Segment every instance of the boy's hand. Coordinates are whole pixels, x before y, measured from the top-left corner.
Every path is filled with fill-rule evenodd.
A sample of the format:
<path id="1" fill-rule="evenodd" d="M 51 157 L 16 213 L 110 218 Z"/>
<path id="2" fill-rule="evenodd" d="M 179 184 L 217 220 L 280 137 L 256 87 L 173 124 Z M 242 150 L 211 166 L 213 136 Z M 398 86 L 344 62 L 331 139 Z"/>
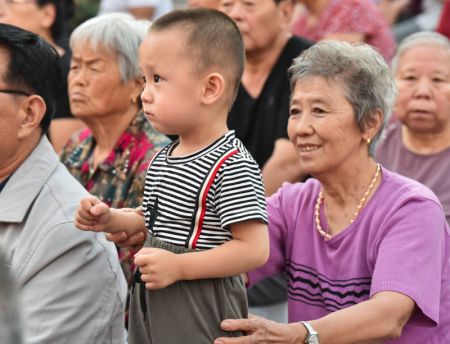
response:
<path id="1" fill-rule="evenodd" d="M 88 196 L 80 201 L 80 205 L 77 210 L 75 216 L 75 225 L 78 229 L 88 231 L 93 231 L 97 232 L 106 231 L 111 218 L 111 211 L 108 206 L 97 198 L 93 196 Z"/>
<path id="2" fill-rule="evenodd" d="M 153 248 L 142 248 L 135 256 L 134 261 L 135 265 L 139 266 L 139 269 L 141 273 L 141 280 L 144 282 L 147 289 L 161 289 L 181 279 L 181 268 L 179 262 L 181 256 L 163 249 Z"/>

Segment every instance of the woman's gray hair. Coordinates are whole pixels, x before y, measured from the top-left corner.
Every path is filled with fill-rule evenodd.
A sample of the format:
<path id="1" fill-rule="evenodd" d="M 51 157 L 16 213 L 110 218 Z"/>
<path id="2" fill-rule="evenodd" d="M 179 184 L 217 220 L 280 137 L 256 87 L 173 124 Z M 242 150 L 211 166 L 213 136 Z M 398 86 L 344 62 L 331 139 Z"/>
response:
<path id="1" fill-rule="evenodd" d="M 120 73 L 122 81 L 125 82 L 136 79 L 141 75 L 138 60 L 138 55 L 139 47 L 147 32 L 151 22 L 138 21 L 129 15 L 118 13 L 112 13 L 92 18 L 83 23 L 74 30 L 70 38 L 70 46 L 73 50 L 76 45 L 81 43 L 88 42 L 94 51 L 100 47 L 105 49 L 109 52 L 117 55 Z"/>
<path id="2" fill-rule="evenodd" d="M 394 74 L 396 73 L 398 67 L 399 61 L 403 54 L 408 50 L 415 47 L 427 45 L 438 45 L 450 52 L 450 42 L 448 38 L 440 33 L 428 31 L 422 31 L 408 36 L 401 41 L 399 45 L 395 55 L 392 60 L 391 64 L 391 68 Z"/>
<path id="3" fill-rule="evenodd" d="M 292 90 L 298 80 L 319 76 L 343 86 L 346 98 L 353 107 L 356 121 L 361 131 L 365 128 L 367 124 L 374 120 L 377 111 L 381 111 L 383 115 L 383 121 L 379 130 L 369 145 L 369 155 L 374 156 L 376 146 L 391 115 L 396 93 L 396 87 L 390 70 L 383 57 L 372 47 L 364 43 L 352 44 L 346 42 L 330 40 L 326 40 L 317 43 L 296 58 L 289 70 Z"/>

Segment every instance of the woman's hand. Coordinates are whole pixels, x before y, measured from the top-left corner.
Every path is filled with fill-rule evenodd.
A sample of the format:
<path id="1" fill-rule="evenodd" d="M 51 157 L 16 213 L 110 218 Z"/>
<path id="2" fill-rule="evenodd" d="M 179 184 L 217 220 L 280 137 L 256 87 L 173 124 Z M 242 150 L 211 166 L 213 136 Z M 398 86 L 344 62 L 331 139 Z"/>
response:
<path id="1" fill-rule="evenodd" d="M 248 336 L 238 337 L 225 337 L 219 338 L 214 341 L 214 344 L 251 344 L 256 343 L 260 344 L 269 343 L 286 344 L 303 343 L 306 337 L 306 330 L 302 325 L 297 323 L 289 324 L 280 324 L 257 316 L 249 315 L 249 319 L 230 319 L 224 320 L 221 324 L 221 328 L 226 331 L 244 331 Z"/>

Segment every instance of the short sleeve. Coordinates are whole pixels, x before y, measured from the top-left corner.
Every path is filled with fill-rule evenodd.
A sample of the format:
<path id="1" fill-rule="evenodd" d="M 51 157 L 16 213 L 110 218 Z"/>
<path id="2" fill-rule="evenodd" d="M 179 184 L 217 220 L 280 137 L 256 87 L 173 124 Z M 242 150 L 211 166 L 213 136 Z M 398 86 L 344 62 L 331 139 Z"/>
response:
<path id="1" fill-rule="evenodd" d="M 221 167 L 216 178 L 214 202 L 215 209 L 219 215 L 222 227 L 227 228 L 232 224 L 245 221 L 255 220 L 267 223 L 267 218 L 265 197 L 261 174 L 258 166 L 254 160 L 243 157 L 238 153 L 238 157 L 234 156 Z"/>
<path id="2" fill-rule="evenodd" d="M 371 296 L 381 291 L 395 291 L 406 295 L 415 301 L 421 312 L 414 320 L 429 326 L 435 326 L 439 321 L 439 312 L 442 287 L 441 283 L 446 251 L 445 246 L 448 235 L 448 229 L 442 208 L 438 203 L 425 199 L 415 199 L 408 201 L 400 207 L 391 218 L 387 219 L 377 249 L 375 267 L 372 281 Z"/>

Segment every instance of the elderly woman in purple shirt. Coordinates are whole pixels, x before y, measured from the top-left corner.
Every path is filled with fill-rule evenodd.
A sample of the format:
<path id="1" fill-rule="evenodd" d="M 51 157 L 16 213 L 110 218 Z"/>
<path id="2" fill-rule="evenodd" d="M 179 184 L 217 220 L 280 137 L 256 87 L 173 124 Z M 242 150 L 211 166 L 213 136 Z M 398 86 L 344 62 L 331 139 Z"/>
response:
<path id="1" fill-rule="evenodd" d="M 291 74 L 292 94 L 288 130 L 289 136 L 296 149 L 303 170 L 314 177 L 304 183 L 284 184 L 268 201 L 269 224 L 271 244 L 270 258 L 266 265 L 247 274 L 250 286 L 263 278 L 287 271 L 289 290 L 289 324 L 280 324 L 257 317 L 238 320 L 224 320 L 221 325 L 224 330 L 243 330 L 249 335 L 238 338 L 218 338 L 214 344 L 242 343 L 379 343 L 389 340 L 393 343 L 450 343 L 450 246 L 449 229 L 441 204 L 432 191 L 417 182 L 389 171 L 374 161 L 375 147 L 389 118 L 395 95 L 395 84 L 388 67 L 381 56 L 366 44 L 352 45 L 343 42 L 323 41 L 312 47 L 295 60 L 290 70 Z"/>

